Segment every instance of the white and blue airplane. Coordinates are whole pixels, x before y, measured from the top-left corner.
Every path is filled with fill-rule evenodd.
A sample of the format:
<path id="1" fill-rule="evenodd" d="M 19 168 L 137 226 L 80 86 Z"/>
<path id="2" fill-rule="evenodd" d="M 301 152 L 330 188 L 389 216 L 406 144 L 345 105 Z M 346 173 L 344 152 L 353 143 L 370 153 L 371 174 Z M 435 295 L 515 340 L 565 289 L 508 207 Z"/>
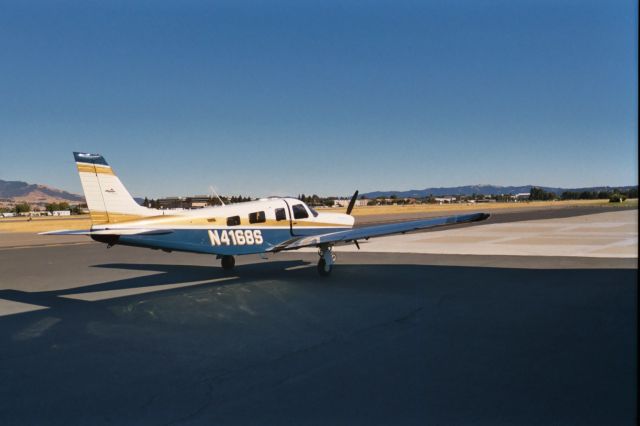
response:
<path id="1" fill-rule="evenodd" d="M 490 217 L 486 212 L 352 228 L 356 219 L 350 215 L 358 195 L 358 191 L 353 195 L 345 214 L 337 213 L 319 212 L 297 199 L 272 197 L 249 202 L 187 210 L 181 209 L 162 210 L 144 207 L 136 202 L 107 163 L 102 155 L 73 152 L 93 226 L 88 230 L 68 230 L 45 232 L 44 235 L 88 235 L 94 240 L 112 246 L 117 244 L 163 250 L 168 252 L 181 251 L 216 255 L 224 269 L 233 269 L 237 255 L 274 253 L 308 247 L 318 247 L 319 258 L 317 269 L 320 275 L 327 276 L 331 273 L 336 257 L 332 250 L 333 246 L 353 243 L 359 248 L 358 241 L 380 236 L 403 233 L 441 226 L 481 221 Z"/>

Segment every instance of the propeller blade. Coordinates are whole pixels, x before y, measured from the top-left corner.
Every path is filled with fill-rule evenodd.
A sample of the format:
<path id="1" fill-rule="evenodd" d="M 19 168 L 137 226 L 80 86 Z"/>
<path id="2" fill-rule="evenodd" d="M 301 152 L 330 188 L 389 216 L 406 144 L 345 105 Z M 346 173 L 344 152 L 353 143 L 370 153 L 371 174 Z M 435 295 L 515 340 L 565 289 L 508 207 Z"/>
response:
<path id="1" fill-rule="evenodd" d="M 357 199 L 358 194 L 358 190 L 356 190 L 350 201 L 350 202 L 347 208 L 346 214 L 349 215 L 350 215 L 355 205 L 355 203 Z"/>

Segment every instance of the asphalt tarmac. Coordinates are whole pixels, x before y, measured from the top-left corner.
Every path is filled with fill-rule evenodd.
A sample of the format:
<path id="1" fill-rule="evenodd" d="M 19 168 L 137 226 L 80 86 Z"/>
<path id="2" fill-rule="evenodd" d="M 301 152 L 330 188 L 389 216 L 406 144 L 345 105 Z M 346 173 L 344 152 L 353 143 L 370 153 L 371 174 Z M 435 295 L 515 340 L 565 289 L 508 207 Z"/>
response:
<path id="1" fill-rule="evenodd" d="M 612 258 L 438 255 L 386 253 L 341 253 L 331 278 L 320 278 L 315 271 L 315 253 L 286 253 L 263 260 L 256 256 L 240 257 L 236 270 L 225 274 L 213 257 L 124 247 L 91 244 L 48 247 L 3 248 L 0 252 L 0 341 L 0 425 L 53 424 L 239 424 L 344 425 L 421 424 L 635 424 L 637 405 L 637 259 Z"/>
<path id="2" fill-rule="evenodd" d="M 505 223 L 536 220 L 563 218 L 617 211 L 633 210 L 637 210 L 637 206 L 611 205 L 557 206 L 533 207 L 521 207 L 496 209 L 483 209 L 484 203 L 479 203 L 474 211 L 455 211 L 455 204 L 450 211 L 443 211 L 421 212 L 358 216 L 356 219 L 355 227 L 367 226 L 376 223 L 390 223 L 408 220 L 413 220 L 426 218 L 486 211 L 492 215 L 487 222 L 480 222 L 481 223 Z M 468 226 L 475 226 L 479 223 L 456 225 L 448 228 L 458 228 Z M 422 232 L 431 232 L 441 230 L 447 228 L 444 227 Z"/>

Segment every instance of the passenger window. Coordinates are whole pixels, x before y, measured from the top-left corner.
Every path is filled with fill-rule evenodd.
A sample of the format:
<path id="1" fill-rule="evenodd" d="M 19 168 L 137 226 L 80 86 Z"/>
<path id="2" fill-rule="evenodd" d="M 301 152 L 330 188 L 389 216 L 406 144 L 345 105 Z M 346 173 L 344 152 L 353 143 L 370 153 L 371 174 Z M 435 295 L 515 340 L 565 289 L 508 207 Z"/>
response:
<path id="1" fill-rule="evenodd" d="M 298 204 L 292 206 L 294 218 L 296 219 L 300 219 L 309 218 L 308 214 L 306 210 L 302 204 Z"/>
<path id="2" fill-rule="evenodd" d="M 276 209 L 275 210 L 275 217 L 277 221 L 279 221 L 286 220 L 286 216 L 285 209 L 283 208 L 278 208 Z"/>
<path id="3" fill-rule="evenodd" d="M 260 211 L 258 212 L 250 213 L 249 216 L 249 221 L 251 224 L 256 223 L 262 223 L 266 221 L 265 213 L 264 211 Z"/>
<path id="4" fill-rule="evenodd" d="M 238 216 L 227 217 L 227 226 L 236 226 L 240 225 L 240 217 Z"/>

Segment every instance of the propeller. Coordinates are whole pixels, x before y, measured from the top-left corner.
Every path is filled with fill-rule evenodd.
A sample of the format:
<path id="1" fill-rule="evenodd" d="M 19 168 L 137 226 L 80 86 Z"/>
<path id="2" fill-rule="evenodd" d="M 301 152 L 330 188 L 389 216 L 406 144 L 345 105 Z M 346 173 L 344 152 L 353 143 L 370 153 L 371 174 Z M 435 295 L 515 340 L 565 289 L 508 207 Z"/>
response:
<path id="1" fill-rule="evenodd" d="M 346 215 L 350 215 L 355 205 L 359 191 L 357 190 L 356 190 L 351 199 L 347 208 Z M 354 243 L 358 249 L 359 250 L 361 249 L 357 240 L 353 240 Z"/>
<path id="2" fill-rule="evenodd" d="M 355 203 L 357 199 L 358 194 L 358 190 L 356 190 L 350 201 L 350 202 L 347 208 L 346 214 L 349 215 L 350 215 L 355 205 Z"/>

